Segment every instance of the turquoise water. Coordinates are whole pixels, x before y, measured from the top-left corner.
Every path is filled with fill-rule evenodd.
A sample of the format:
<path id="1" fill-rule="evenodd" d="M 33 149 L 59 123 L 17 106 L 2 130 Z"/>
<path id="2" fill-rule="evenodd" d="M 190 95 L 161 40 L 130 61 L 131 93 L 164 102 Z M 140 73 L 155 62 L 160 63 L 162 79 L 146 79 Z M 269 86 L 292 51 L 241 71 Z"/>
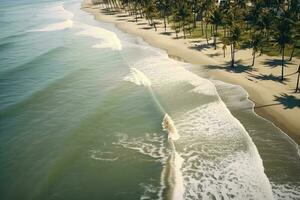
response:
<path id="1" fill-rule="evenodd" d="M 200 66 L 194 66 L 169 59 L 164 51 L 151 47 L 139 38 L 123 33 L 111 24 L 96 22 L 92 16 L 80 10 L 80 1 L 2 1 L 0 12 L 0 200 L 21 199 L 103 199 L 107 200 L 116 199 L 132 200 L 139 199 L 300 199 L 300 160 L 297 146 L 283 133 L 270 123 L 254 114 L 251 102 L 247 100 L 247 93 L 240 87 L 209 79 Z M 163 131 L 162 122 L 167 112 L 181 138 L 169 143 L 167 131 Z"/>

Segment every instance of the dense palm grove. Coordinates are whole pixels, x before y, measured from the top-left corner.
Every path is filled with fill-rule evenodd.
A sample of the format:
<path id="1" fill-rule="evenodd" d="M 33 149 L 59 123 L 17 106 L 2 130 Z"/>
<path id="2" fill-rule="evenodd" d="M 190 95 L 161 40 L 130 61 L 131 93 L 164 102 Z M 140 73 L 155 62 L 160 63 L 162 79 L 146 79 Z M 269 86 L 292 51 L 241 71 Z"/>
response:
<path id="1" fill-rule="evenodd" d="M 130 15 L 134 16 L 136 21 L 140 18 L 146 18 L 151 26 L 157 30 L 157 23 L 162 20 L 165 31 L 168 25 L 175 31 L 177 39 L 181 33 L 184 38 L 189 37 L 205 37 L 208 45 L 212 37 L 212 42 L 211 44 L 215 49 L 219 47 L 223 49 L 225 57 L 226 46 L 230 46 L 231 58 L 231 67 L 234 67 L 236 50 L 240 48 L 252 48 L 252 53 L 253 57 L 252 66 L 254 65 L 257 53 L 267 53 L 273 55 L 280 54 L 282 57 L 282 71 L 281 80 L 283 80 L 284 74 L 284 63 L 286 59 L 292 60 L 294 55 L 300 55 L 300 0 L 252 0 L 248 1 L 242 0 L 224 0 L 217 2 L 214 0 L 104 0 L 102 1 L 108 10 L 113 11 L 120 9 L 124 10 Z"/>

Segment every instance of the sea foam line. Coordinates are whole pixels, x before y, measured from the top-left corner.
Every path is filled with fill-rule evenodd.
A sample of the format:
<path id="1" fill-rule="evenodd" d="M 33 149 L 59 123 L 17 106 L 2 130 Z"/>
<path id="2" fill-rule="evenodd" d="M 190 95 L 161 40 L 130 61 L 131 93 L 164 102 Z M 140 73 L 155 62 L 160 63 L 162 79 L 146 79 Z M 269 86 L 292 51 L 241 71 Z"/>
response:
<path id="1" fill-rule="evenodd" d="M 114 50 L 118 50 L 118 51 L 122 50 L 122 46 L 121 42 L 118 37 L 115 33 L 107 30 L 103 28 L 95 26 L 93 26 L 81 23 L 78 23 L 79 26 L 78 27 L 82 29 L 84 29 L 75 34 L 77 35 L 90 37 L 101 40 L 101 42 L 92 46 L 92 48 L 110 48 Z"/>
<path id="2" fill-rule="evenodd" d="M 62 13 L 64 21 L 56 23 L 50 24 L 44 27 L 45 28 L 29 30 L 28 32 L 48 32 L 64 30 L 73 27 L 74 23 L 71 19 L 75 16 L 74 15 L 72 12 L 65 10 L 65 9 L 62 3 L 61 5 L 48 8 L 45 10 L 52 13 L 53 12 L 57 14 L 58 14 Z"/>

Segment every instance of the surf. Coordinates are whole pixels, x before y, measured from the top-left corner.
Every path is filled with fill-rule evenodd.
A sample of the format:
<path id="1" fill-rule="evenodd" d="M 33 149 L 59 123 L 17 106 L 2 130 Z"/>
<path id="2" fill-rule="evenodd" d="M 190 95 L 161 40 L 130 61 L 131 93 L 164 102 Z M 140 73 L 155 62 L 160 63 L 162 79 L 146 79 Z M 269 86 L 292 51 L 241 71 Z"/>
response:
<path id="1" fill-rule="evenodd" d="M 97 39 L 101 40 L 101 42 L 92 46 L 92 48 L 110 48 L 114 50 L 118 50 L 118 51 L 122 50 L 122 45 L 120 40 L 115 33 L 107 30 L 100 27 L 93 26 L 82 23 L 78 23 L 78 28 L 83 29 L 75 34 L 81 36 L 91 37 Z"/>
<path id="2" fill-rule="evenodd" d="M 171 141 L 178 140 L 180 137 L 180 135 L 179 135 L 175 125 L 174 126 L 174 122 L 170 116 L 166 113 L 163 119 L 162 125 L 163 129 L 164 130 L 168 132 L 168 139 L 173 140 Z"/>
<path id="3" fill-rule="evenodd" d="M 66 20 L 62 22 L 51 24 L 43 28 L 39 29 L 30 30 L 29 32 L 47 32 L 58 31 L 68 29 L 72 27 L 73 27 L 74 22 L 72 20 L 68 19 L 69 20 Z"/>
<path id="4" fill-rule="evenodd" d="M 72 12 L 65 10 L 63 4 L 57 6 L 46 8 L 45 11 L 47 13 L 47 18 L 51 17 L 52 16 L 48 16 L 48 13 L 55 13 L 55 16 L 59 16 L 61 20 L 62 18 L 64 21 L 59 22 L 50 24 L 44 27 L 44 28 L 30 30 L 27 32 L 48 32 L 59 31 L 71 28 L 73 27 L 74 23 L 72 19 L 74 16 L 74 14 Z"/>
<path id="5" fill-rule="evenodd" d="M 211 198 L 231 197 L 238 198 L 254 198 L 273 199 L 272 195 L 270 182 L 264 172 L 263 164 L 255 145 L 245 129 L 237 119 L 233 117 L 219 96 L 215 86 L 211 81 L 200 77 L 184 68 L 184 64 L 174 61 L 170 62 L 168 58 L 158 55 L 143 59 L 135 63 L 135 68 L 142 72 L 147 72 L 147 78 L 152 81 L 151 87 L 141 84 L 136 85 L 147 87 L 151 91 L 153 87 L 162 91 L 168 91 L 173 87 L 179 94 L 178 86 L 183 85 L 190 84 L 188 91 L 180 91 L 180 98 L 176 99 L 176 95 L 172 94 L 172 101 L 183 101 L 190 96 L 198 95 L 203 98 L 208 98 L 204 105 L 192 107 L 181 111 L 181 114 L 176 117 L 176 128 L 174 121 L 167 113 L 164 108 L 161 109 L 164 116 L 162 122 L 163 129 L 168 132 L 169 141 L 179 139 L 179 132 L 182 134 L 181 139 L 177 142 L 181 144 L 180 155 L 184 161 L 181 167 L 181 170 L 184 182 L 184 199 Z M 168 167 L 162 173 L 162 179 L 166 179 L 167 175 L 171 169 Z M 247 185 L 251 185 L 251 181 L 258 185 L 264 189 L 258 189 L 254 186 L 246 189 Z M 227 180 L 223 183 L 218 183 L 218 178 Z M 232 174 L 228 177 L 223 177 L 222 173 L 227 173 Z M 236 190 L 236 186 L 244 188 L 242 191 Z M 163 101 L 171 101 L 170 97 L 166 97 Z M 219 192 L 218 186 L 222 188 L 222 193 Z M 255 163 L 250 166 L 248 162 Z M 239 182 L 233 182 L 235 178 Z M 239 165 L 241 168 L 234 168 Z M 178 154 L 173 153 L 173 157 Z M 168 162 L 167 166 L 172 166 Z M 222 162 L 222 165 L 216 161 Z M 166 187 L 169 183 L 167 180 Z"/>
<path id="6" fill-rule="evenodd" d="M 163 118 L 162 125 L 163 130 L 167 132 L 168 136 L 168 141 L 171 148 L 171 152 L 163 168 L 161 175 L 161 188 L 159 194 L 160 197 L 166 196 L 170 200 L 180 200 L 184 199 L 184 189 L 183 178 L 181 170 L 182 165 L 184 160 L 179 154 L 176 150 L 175 146 L 174 141 L 179 139 L 180 137 L 177 130 L 174 122 L 170 116 L 166 112 L 156 97 L 152 89 L 152 84 L 149 78 L 141 71 L 135 68 L 130 68 L 130 75 L 124 78 L 125 81 L 129 81 L 139 86 L 143 86 L 149 89 L 149 91 L 154 101 L 163 113 L 165 113 Z"/>

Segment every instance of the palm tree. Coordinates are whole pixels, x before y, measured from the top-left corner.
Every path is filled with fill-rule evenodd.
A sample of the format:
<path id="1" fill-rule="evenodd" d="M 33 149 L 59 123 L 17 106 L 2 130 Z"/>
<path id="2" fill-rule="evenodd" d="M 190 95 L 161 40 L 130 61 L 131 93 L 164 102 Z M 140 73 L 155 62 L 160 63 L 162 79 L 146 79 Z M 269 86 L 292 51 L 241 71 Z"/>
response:
<path id="1" fill-rule="evenodd" d="M 292 42 L 291 40 L 292 46 L 292 50 L 290 56 L 289 61 L 292 61 L 292 59 L 294 55 L 294 53 L 296 46 L 299 46 L 300 44 L 299 45 L 300 37 L 300 21 L 297 21 L 292 28 Z"/>
<path id="2" fill-rule="evenodd" d="M 254 66 L 255 62 L 255 57 L 257 52 L 261 49 L 263 41 L 263 36 L 261 32 L 254 32 L 251 34 L 251 38 L 252 54 L 253 57 L 252 61 L 252 65 L 250 66 Z"/>
<path id="3" fill-rule="evenodd" d="M 158 0 L 156 1 L 157 7 L 157 8 L 160 12 L 162 17 L 163 17 L 164 23 L 164 28 L 166 32 L 167 24 L 167 19 L 170 14 L 171 7 L 170 0 Z"/>
<path id="4" fill-rule="evenodd" d="M 192 16 L 190 15 L 192 14 L 190 9 L 189 8 L 186 3 L 181 3 L 181 5 L 179 7 L 178 12 L 177 14 L 181 22 L 183 32 L 184 36 L 185 39 L 186 37 L 186 25 L 188 25 Z"/>
<path id="5" fill-rule="evenodd" d="M 214 49 L 216 50 L 217 47 L 216 42 L 218 34 L 218 27 L 222 22 L 222 14 L 219 8 L 216 8 L 213 12 L 211 16 L 211 22 L 214 26 L 214 35 L 213 33 L 214 41 Z"/>
<path id="6" fill-rule="evenodd" d="M 150 25 L 153 26 L 154 26 L 155 30 L 156 31 L 157 31 L 156 22 L 155 24 L 154 18 L 156 15 L 157 9 L 156 11 L 156 6 L 152 0 L 144 0 L 145 4 L 145 9 L 146 17 L 149 22 L 150 19 Z"/>
<path id="7" fill-rule="evenodd" d="M 203 4 L 202 2 L 203 11 L 204 9 L 203 18 L 202 20 L 205 22 L 205 35 L 207 43 L 208 45 L 208 36 L 207 32 L 208 28 L 208 25 L 210 22 L 213 9 L 213 8 L 215 5 L 215 1 L 211 0 L 204 0 Z"/>
<path id="8" fill-rule="evenodd" d="M 286 45 L 291 43 L 291 31 L 292 25 L 293 23 L 291 19 L 289 18 L 288 13 L 286 13 L 277 18 L 275 29 L 276 33 L 275 38 L 277 43 L 280 48 L 281 53 L 282 57 L 281 63 L 282 67 L 281 74 L 281 81 L 285 80 L 284 79 L 284 67 L 285 57 L 284 59 L 285 53 Z"/>
<path id="9" fill-rule="evenodd" d="M 235 24 L 236 25 L 233 25 L 230 29 L 230 36 L 228 38 L 230 44 L 231 52 L 231 67 L 234 68 L 235 60 L 235 50 L 238 46 L 241 36 L 241 30 L 239 26 Z"/>
<path id="10" fill-rule="evenodd" d="M 193 20 L 193 28 L 195 29 L 197 24 L 196 23 L 199 12 L 200 14 L 201 8 L 200 1 L 198 0 L 192 0 L 192 4 Z"/>

